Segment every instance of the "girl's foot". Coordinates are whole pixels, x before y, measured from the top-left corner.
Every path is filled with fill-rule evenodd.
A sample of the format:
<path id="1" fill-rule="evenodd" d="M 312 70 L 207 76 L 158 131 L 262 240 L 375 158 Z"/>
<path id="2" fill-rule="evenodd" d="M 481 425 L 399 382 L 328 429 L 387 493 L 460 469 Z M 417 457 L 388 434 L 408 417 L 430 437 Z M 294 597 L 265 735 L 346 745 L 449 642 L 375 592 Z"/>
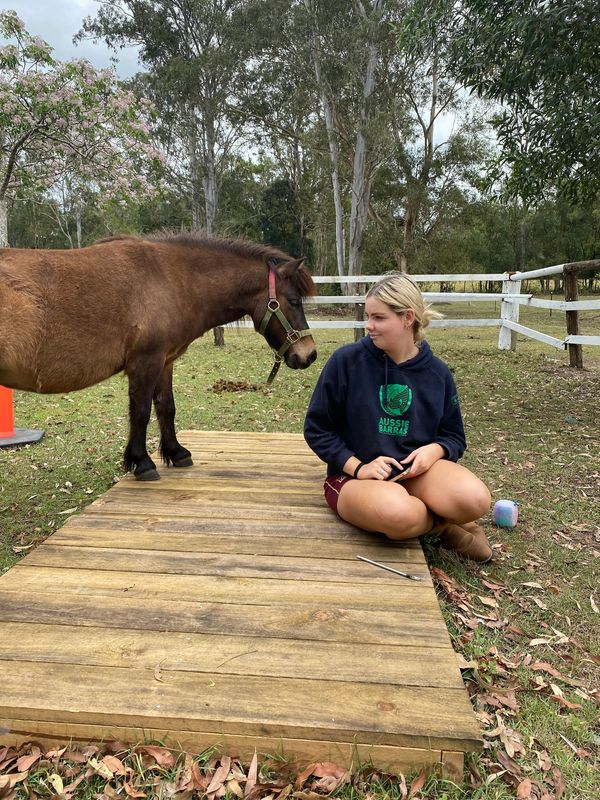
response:
<path id="1" fill-rule="evenodd" d="M 461 525 L 448 522 L 440 533 L 440 542 L 443 547 L 454 552 L 463 557 L 482 564 L 489 563 L 492 559 L 493 553 L 482 528 L 475 521 Z"/>

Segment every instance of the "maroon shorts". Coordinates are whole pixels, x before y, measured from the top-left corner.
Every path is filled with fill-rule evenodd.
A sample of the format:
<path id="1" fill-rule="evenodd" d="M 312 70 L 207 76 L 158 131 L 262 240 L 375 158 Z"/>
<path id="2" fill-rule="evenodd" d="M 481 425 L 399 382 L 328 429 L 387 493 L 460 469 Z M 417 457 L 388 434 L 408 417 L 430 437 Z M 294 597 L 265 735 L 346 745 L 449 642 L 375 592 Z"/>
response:
<path id="1" fill-rule="evenodd" d="M 336 514 L 339 496 L 342 487 L 347 481 L 354 480 L 354 478 L 344 473 L 329 476 L 324 483 L 324 495 L 327 503 Z"/>

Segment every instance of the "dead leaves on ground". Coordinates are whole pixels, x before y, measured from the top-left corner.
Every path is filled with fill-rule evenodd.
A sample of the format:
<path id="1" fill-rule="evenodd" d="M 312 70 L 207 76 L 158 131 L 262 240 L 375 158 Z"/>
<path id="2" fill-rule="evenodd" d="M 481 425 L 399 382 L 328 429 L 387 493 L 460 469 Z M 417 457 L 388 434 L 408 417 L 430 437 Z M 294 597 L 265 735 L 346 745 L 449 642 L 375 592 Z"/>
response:
<path id="1" fill-rule="evenodd" d="M 504 641 L 515 651 L 507 658 L 495 647 L 490 647 L 486 654 L 469 660 L 459 656 L 459 665 L 475 707 L 485 741 L 482 762 L 488 775 L 472 775 L 472 784 L 490 783 L 499 779 L 513 788 L 516 796 L 522 800 L 559 800 L 564 790 L 564 781 L 548 752 L 533 736 L 525 739 L 516 727 L 523 693 L 535 693 L 546 696 L 556 706 L 559 713 L 576 713 L 582 710 L 581 700 L 600 703 L 600 692 L 552 665 L 548 661 L 535 658 L 534 653 L 538 649 L 560 657 L 563 664 L 573 660 L 568 649 L 577 649 L 579 660 L 597 664 L 597 658 L 586 653 L 578 642 L 567 634 L 543 621 L 537 622 L 543 630 L 543 635 L 532 635 L 513 624 L 502 608 L 510 608 L 511 604 L 521 605 L 524 598 L 533 601 L 537 607 L 546 610 L 544 602 L 533 592 L 546 591 L 555 594 L 561 591 L 558 587 L 536 581 L 525 581 L 511 589 L 495 578 L 481 577 L 480 582 L 491 594 L 470 593 L 455 579 L 435 566 L 431 571 L 440 592 L 444 597 L 458 633 L 454 638 L 458 647 L 468 645 L 479 625 L 501 631 Z M 593 753 L 575 745 L 559 734 L 578 759 L 592 759 Z"/>
<path id="2" fill-rule="evenodd" d="M 367 798 L 374 798 L 376 790 L 370 788 L 372 784 L 380 785 L 382 781 L 393 782 L 400 791 L 401 800 L 410 800 L 418 798 L 428 776 L 427 769 L 420 773 L 408 788 L 405 777 L 365 768 L 354 773 L 333 762 L 316 762 L 306 765 L 265 760 L 260 765 L 256 752 L 249 765 L 244 765 L 239 758 L 208 753 L 195 757 L 186 752 L 157 745 L 142 745 L 131 748 L 120 742 L 105 745 L 102 749 L 94 745 L 82 746 L 78 749 L 65 747 L 43 751 L 37 743 L 30 742 L 18 748 L 0 747 L 0 800 L 16 800 L 19 786 L 30 800 L 48 796 L 55 800 L 75 800 L 79 795 L 78 788 L 84 781 L 93 786 L 93 797 L 97 800 L 153 800 L 158 797 L 180 800 L 234 798 L 241 800 L 323 800 L 344 785 L 349 784 Z"/>

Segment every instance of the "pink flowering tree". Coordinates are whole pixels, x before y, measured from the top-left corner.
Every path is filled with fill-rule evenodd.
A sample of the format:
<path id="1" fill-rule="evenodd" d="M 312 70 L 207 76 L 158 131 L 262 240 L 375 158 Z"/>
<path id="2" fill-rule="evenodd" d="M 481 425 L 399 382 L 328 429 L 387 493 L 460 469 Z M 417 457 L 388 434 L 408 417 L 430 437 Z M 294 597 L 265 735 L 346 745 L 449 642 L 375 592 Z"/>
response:
<path id="1" fill-rule="evenodd" d="M 123 204 L 152 195 L 159 187 L 158 176 L 162 160 L 161 154 L 152 144 L 148 121 L 151 116 L 151 108 L 122 87 L 111 69 L 97 70 L 85 60 L 57 61 L 51 55 L 52 48 L 44 41 L 29 34 L 14 11 L 0 11 L 0 246 L 8 246 L 8 201 L 15 197 L 38 199 L 51 194 L 56 198 L 68 190 L 71 206 L 76 206 L 85 193 L 94 193 L 99 204 Z M 82 242 L 78 225 L 78 245 Z"/>

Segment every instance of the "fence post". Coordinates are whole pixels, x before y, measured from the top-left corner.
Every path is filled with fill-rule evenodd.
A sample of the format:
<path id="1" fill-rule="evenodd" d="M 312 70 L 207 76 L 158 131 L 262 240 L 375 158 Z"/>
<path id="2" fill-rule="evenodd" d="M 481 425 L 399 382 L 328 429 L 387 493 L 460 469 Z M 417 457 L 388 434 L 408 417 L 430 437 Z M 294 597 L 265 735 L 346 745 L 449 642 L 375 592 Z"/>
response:
<path id="1" fill-rule="evenodd" d="M 355 321 L 364 321 L 364 303 L 356 303 L 355 308 Z M 365 336 L 364 327 L 354 328 L 354 341 L 356 342 L 361 340 Z M 366 295 L 366 284 L 356 284 L 356 293 L 360 295 Z"/>
<path id="2" fill-rule="evenodd" d="M 576 301 L 579 299 L 577 278 L 575 271 L 570 269 L 565 269 L 563 273 L 564 277 L 564 293 L 565 301 Z M 579 318 L 579 313 L 576 308 L 575 310 L 566 310 L 566 323 L 567 335 L 580 335 Z M 570 366 L 579 369 L 583 369 L 583 363 L 582 346 L 579 344 L 573 344 L 569 343 L 568 346 Z"/>
<path id="3" fill-rule="evenodd" d="M 519 304 L 517 303 L 508 301 L 503 299 L 501 305 L 501 323 L 498 342 L 498 349 L 503 350 L 516 350 L 516 332 L 507 327 L 503 323 L 504 320 L 518 323 L 519 319 Z M 508 277 L 502 282 L 502 294 L 519 294 L 521 290 L 521 280 L 512 280 Z"/>

